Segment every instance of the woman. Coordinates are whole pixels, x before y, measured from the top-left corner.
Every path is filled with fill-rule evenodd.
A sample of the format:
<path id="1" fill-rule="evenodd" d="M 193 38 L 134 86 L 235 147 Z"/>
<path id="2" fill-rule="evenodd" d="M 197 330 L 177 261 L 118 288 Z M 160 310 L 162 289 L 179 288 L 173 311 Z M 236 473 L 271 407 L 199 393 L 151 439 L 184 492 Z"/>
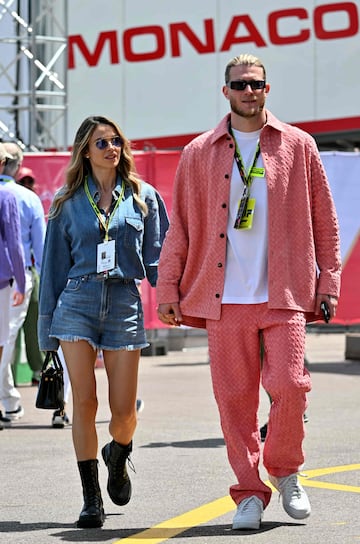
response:
<path id="1" fill-rule="evenodd" d="M 136 281 L 146 277 L 153 287 L 156 283 L 159 254 L 168 223 L 167 213 L 162 199 L 152 186 L 140 180 L 137 176 L 129 142 L 116 123 L 102 116 L 93 116 L 85 119 L 77 131 L 64 187 L 56 194 L 49 215 L 41 276 L 39 310 L 39 335 L 41 350 L 56 350 L 60 342 L 66 362 L 72 387 L 73 407 L 73 441 L 83 488 L 84 504 L 78 522 L 78 527 L 100 527 L 104 521 L 104 511 L 98 479 L 98 443 L 95 422 L 97 403 L 94 367 L 98 348 L 102 350 L 109 386 L 109 404 L 111 412 L 109 430 L 112 440 L 102 448 L 102 455 L 109 472 L 107 489 L 113 503 L 124 506 L 131 498 L 131 484 L 126 468 L 126 462 L 132 450 L 132 440 L 136 425 L 136 399 L 139 357 L 141 349 L 147 346 L 141 301 Z"/>

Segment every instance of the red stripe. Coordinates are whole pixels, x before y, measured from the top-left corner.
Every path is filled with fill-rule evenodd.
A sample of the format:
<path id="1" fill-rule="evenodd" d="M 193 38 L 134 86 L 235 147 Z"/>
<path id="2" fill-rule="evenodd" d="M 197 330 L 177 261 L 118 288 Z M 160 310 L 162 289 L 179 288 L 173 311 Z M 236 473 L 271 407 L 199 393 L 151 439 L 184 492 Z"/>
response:
<path id="1" fill-rule="evenodd" d="M 180 149 L 182 148 L 193 139 L 201 133 L 193 133 L 191 134 L 173 135 L 171 136 L 157 137 L 142 139 L 135 139 L 131 141 L 133 150 L 137 150 L 151 150 L 149 151 L 160 149 Z"/>
<path id="2" fill-rule="evenodd" d="M 298 127 L 311 134 L 323 134 L 334 132 L 340 132 L 360 130 L 360 117 L 351 117 L 347 118 L 343 118 L 314 121 L 296 122 L 290 124 Z M 133 148 L 137 150 L 174 149 L 180 149 L 201 133 L 190 133 L 188 134 L 171 135 L 167 136 L 137 139 L 132 140 Z"/>
<path id="3" fill-rule="evenodd" d="M 360 117 L 352 117 L 350 118 L 345 118 L 324 120 L 294 123 L 293 124 L 309 133 L 313 134 L 317 134 L 333 132 L 340 132 L 358 130 L 360 129 Z"/>

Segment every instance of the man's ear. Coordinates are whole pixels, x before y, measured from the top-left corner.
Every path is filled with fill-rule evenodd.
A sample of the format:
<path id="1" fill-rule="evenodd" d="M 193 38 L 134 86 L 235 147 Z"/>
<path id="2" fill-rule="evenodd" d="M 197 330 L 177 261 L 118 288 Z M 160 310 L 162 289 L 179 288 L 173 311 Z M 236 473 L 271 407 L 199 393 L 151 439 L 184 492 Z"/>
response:
<path id="1" fill-rule="evenodd" d="M 229 99 L 229 87 L 226 85 L 225 84 L 222 88 L 223 95 L 224 95 L 226 99 Z"/>

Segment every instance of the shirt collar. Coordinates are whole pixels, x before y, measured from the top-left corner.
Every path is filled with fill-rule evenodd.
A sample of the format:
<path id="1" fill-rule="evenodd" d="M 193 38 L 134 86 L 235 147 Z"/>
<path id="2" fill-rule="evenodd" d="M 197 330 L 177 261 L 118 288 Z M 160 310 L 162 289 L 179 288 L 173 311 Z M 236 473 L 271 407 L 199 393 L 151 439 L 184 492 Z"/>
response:
<path id="1" fill-rule="evenodd" d="M 13 177 L 4 174 L 0 174 L 0 182 L 4 183 L 13 182 L 15 183 L 15 181 Z"/>
<path id="2" fill-rule="evenodd" d="M 100 193 L 91 175 L 87 175 L 89 176 L 87 178 L 89 191 L 95 203 L 97 203 L 100 199 Z M 120 196 L 122 187 L 122 181 L 120 176 L 118 175 L 116 182 L 116 185 L 113 190 L 112 193 L 114 200 L 118 200 Z"/>
<path id="3" fill-rule="evenodd" d="M 214 129 L 211 141 L 214 143 L 219 139 L 230 134 L 228 130 L 230 119 L 230 113 L 228 113 L 220 122 Z M 281 132 L 285 130 L 284 124 L 280 121 L 268 110 L 266 110 L 267 120 L 265 127 L 271 127 Z"/>
<path id="4" fill-rule="evenodd" d="M 117 178 L 116 185 L 113 191 L 113 195 L 116 201 L 120 197 L 122 190 L 122 181 L 119 175 Z"/>

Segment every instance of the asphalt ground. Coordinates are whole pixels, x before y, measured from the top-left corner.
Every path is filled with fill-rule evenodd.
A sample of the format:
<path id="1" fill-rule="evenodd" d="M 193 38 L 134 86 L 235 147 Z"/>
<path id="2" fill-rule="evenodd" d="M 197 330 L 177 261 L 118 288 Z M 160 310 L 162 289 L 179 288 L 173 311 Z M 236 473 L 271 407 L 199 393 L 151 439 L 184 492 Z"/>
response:
<path id="1" fill-rule="evenodd" d="M 155 544 L 165 542 L 176 544 L 216 544 L 246 542 L 253 544 L 360 544 L 360 395 L 360 361 L 344 360 L 345 334 L 308 333 L 306 352 L 314 388 L 309 395 L 307 433 L 305 441 L 306 462 L 301 479 L 308 493 L 312 506 L 312 514 L 308 520 L 299 522 L 292 519 L 283 511 L 278 493 L 274 493 L 259 531 L 232 531 L 231 525 L 235 507 L 228 495 L 228 488 L 235 480 L 228 463 L 211 386 L 206 346 L 171 352 L 164 356 L 142 357 L 139 384 L 139 396 L 145 401 L 145 408 L 139 415 L 132 458 L 137 473 L 131 472 L 134 496 L 126 507 L 116 507 L 106 493 L 107 470 L 100 461 L 100 479 L 107 518 L 102 529 L 77 529 L 75 523 L 82 506 L 81 487 L 71 440 L 71 424 L 62 430 L 50 428 L 52 412 L 35 409 L 36 387 L 20 387 L 25 416 L 0 433 L 0 544 L 99 543 Z M 100 449 L 109 439 L 106 375 L 103 368 L 97 368 L 99 405 L 97 424 Z M 261 390 L 260 424 L 266 421 L 269 404 L 266 394 Z M 71 402 L 68 411 L 71 420 Z"/>

